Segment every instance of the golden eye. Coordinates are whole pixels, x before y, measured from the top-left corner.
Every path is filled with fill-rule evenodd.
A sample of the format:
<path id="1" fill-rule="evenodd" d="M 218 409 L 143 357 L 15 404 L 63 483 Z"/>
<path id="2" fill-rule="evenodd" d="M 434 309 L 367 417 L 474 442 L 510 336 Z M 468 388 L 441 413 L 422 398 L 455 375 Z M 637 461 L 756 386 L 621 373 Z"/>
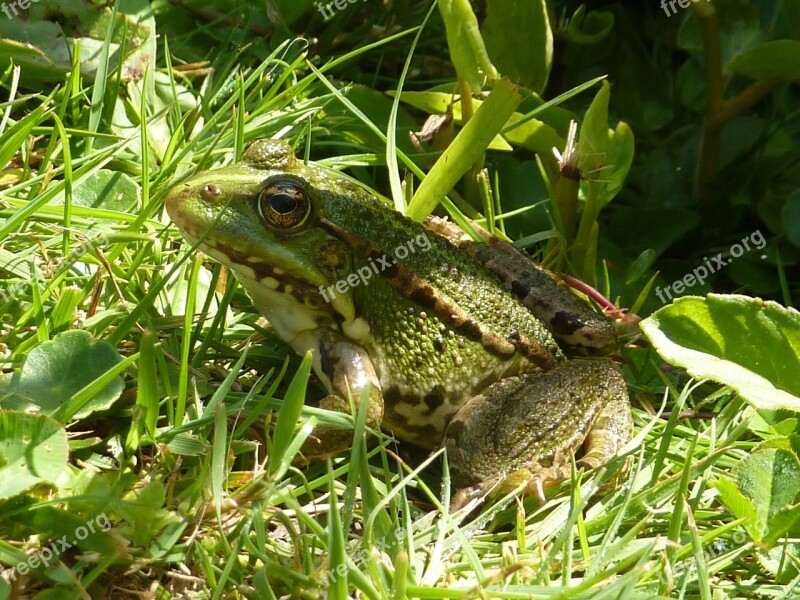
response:
<path id="1" fill-rule="evenodd" d="M 298 184 L 290 181 L 276 181 L 269 184 L 260 192 L 258 200 L 258 209 L 260 214 L 268 223 L 277 227 L 286 228 L 296 227 L 304 222 L 310 211 L 310 205 L 305 189 Z"/>

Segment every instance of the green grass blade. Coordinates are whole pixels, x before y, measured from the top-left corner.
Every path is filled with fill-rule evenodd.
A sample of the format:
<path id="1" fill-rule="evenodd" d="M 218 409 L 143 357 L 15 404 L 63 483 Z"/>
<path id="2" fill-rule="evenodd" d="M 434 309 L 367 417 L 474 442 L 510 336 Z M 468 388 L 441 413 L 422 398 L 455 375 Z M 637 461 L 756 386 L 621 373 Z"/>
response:
<path id="1" fill-rule="evenodd" d="M 500 80 L 495 86 L 489 96 L 455 138 L 420 184 L 408 209 L 407 214 L 410 218 L 420 221 L 430 214 L 444 196 L 450 192 L 457 182 L 480 158 L 489 144 L 500 131 L 522 100 L 513 85 L 505 80 Z"/>
<path id="2" fill-rule="evenodd" d="M 291 457 L 286 454 L 295 435 L 295 427 L 299 420 L 304 404 L 308 380 L 311 371 L 312 359 L 311 353 L 306 353 L 301 364 L 291 382 L 284 397 L 284 401 L 278 413 L 267 469 L 268 474 L 272 476 L 284 465 L 291 462 Z"/>

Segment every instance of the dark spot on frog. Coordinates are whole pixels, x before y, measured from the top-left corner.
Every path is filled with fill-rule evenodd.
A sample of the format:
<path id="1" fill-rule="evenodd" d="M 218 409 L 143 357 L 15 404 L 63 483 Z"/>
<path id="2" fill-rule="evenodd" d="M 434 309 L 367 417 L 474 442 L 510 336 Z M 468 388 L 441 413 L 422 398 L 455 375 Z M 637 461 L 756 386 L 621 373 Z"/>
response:
<path id="1" fill-rule="evenodd" d="M 534 364 L 543 369 L 551 368 L 555 363 L 548 349 L 533 340 L 526 338 L 522 338 L 517 329 L 512 329 L 509 333 L 506 339 L 513 344 L 516 350 L 525 356 Z"/>
<path id="2" fill-rule="evenodd" d="M 522 281 L 518 280 L 514 280 L 511 287 L 511 291 L 519 298 L 525 298 L 530 293 L 531 289 L 530 285 Z"/>
<path id="3" fill-rule="evenodd" d="M 411 301 L 426 308 L 433 309 L 436 305 L 436 299 L 431 290 L 426 287 L 417 287 L 411 294 L 409 298 Z"/>
<path id="4" fill-rule="evenodd" d="M 465 425 L 463 421 L 453 419 L 449 424 L 446 431 L 446 435 L 447 439 L 453 440 L 457 446 L 460 442 L 461 436 L 465 429 Z"/>
<path id="5" fill-rule="evenodd" d="M 442 406 L 445 400 L 445 389 L 443 385 L 437 384 L 433 389 L 424 396 L 424 401 L 428 408 L 430 413 L 432 413 Z"/>
<path id="6" fill-rule="evenodd" d="M 395 386 L 391 386 L 383 390 L 383 395 L 385 403 L 391 406 L 397 405 L 401 402 L 403 397 L 399 389 Z"/>
<path id="7" fill-rule="evenodd" d="M 432 342 L 434 349 L 437 353 L 442 353 L 445 347 L 443 338 L 440 334 L 439 336 L 435 337 Z"/>
<path id="8" fill-rule="evenodd" d="M 333 345 L 331 344 L 323 337 L 320 341 L 320 366 L 323 373 L 327 376 L 330 381 L 333 381 L 334 377 L 336 358 L 333 351 Z"/>
<path id="9" fill-rule="evenodd" d="M 551 324 L 553 330 L 564 336 L 569 336 L 585 325 L 579 316 L 574 313 L 563 311 L 558 311 L 554 316 Z"/>
<path id="10" fill-rule="evenodd" d="M 388 279 L 393 279 L 397 277 L 399 273 L 398 267 L 395 261 L 386 255 L 375 252 L 369 254 L 369 262 L 373 265 L 373 269 L 377 269 L 381 276 Z"/>
<path id="11" fill-rule="evenodd" d="M 466 321 L 457 327 L 457 330 L 470 340 L 480 342 L 482 339 L 483 335 L 480 327 L 476 321 L 469 319 L 471 320 Z"/>

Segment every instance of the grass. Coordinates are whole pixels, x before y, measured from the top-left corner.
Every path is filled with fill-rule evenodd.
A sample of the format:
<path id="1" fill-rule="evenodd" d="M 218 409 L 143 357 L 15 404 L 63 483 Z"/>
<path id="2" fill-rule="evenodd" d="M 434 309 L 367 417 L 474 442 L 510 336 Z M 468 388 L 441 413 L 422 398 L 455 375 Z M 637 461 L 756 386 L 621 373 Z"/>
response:
<path id="1" fill-rule="evenodd" d="M 76 535 L 77 527 L 102 513 L 113 523 L 104 546 L 79 545 L 58 555 L 50 568 L 34 568 L 0 585 L 0 598 L 236 598 L 322 597 L 409 598 L 797 597 L 800 575 L 780 582 L 760 566 L 757 549 L 742 525 L 720 503 L 713 482 L 748 454 L 759 439 L 747 425 L 753 411 L 729 389 L 663 372 L 658 356 L 637 342 L 626 348 L 626 376 L 633 400 L 636 438 L 626 447 L 632 471 L 624 485 L 597 500 L 592 493 L 624 463 L 622 459 L 591 476 L 576 473 L 543 507 L 517 492 L 495 498 L 469 515 L 449 513 L 450 478 L 441 453 L 420 457 L 379 432 L 366 432 L 364 410 L 354 418 L 304 406 L 305 396 L 320 397 L 321 386 L 310 375 L 310 360 L 293 356 L 261 320 L 232 275 L 188 247 L 162 211 L 165 192 L 192 171 L 233 162 L 249 140 L 280 136 L 324 149 L 327 165 L 348 165 L 373 184 L 381 182 L 371 167 L 385 162 L 337 100 L 342 84 L 327 74 L 369 52 L 383 53 L 392 38 L 313 69 L 294 42 L 274 48 L 253 69 L 238 66 L 253 47 L 234 52 L 222 45 L 202 72 L 210 78 L 191 80 L 172 58 L 158 71 L 159 97 L 146 79 L 123 82 L 110 62 L 93 83 L 81 77 L 77 63 L 61 83 L 39 92 L 17 91 L 0 108 L 0 165 L 10 164 L 0 175 L 0 290 L 0 345 L 6 374 L 19 369 L 33 350 L 67 330 L 81 329 L 119 352 L 111 372 L 69 393 L 69 402 L 49 416 L 67 431 L 69 462 L 57 480 L 0 501 L 0 560 L 7 574 L 54 538 Z M 300 471 L 289 463 L 315 422 L 354 429 L 354 445 L 350 453 Z M 110 407 L 75 417 L 116 380 L 124 383 Z M 107 171 L 123 175 L 109 181 Z"/>

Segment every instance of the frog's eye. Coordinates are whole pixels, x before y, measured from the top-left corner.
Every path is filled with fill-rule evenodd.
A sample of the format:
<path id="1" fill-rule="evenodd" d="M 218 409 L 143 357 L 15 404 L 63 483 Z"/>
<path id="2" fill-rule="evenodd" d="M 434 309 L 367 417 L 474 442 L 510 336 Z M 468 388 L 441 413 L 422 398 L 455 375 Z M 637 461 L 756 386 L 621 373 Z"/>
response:
<path id="1" fill-rule="evenodd" d="M 291 228 L 302 224 L 309 213 L 310 206 L 306 192 L 300 185 L 289 181 L 276 181 L 267 185 L 260 193 L 258 200 L 258 209 L 261 216 L 270 224 L 282 228 Z"/>

